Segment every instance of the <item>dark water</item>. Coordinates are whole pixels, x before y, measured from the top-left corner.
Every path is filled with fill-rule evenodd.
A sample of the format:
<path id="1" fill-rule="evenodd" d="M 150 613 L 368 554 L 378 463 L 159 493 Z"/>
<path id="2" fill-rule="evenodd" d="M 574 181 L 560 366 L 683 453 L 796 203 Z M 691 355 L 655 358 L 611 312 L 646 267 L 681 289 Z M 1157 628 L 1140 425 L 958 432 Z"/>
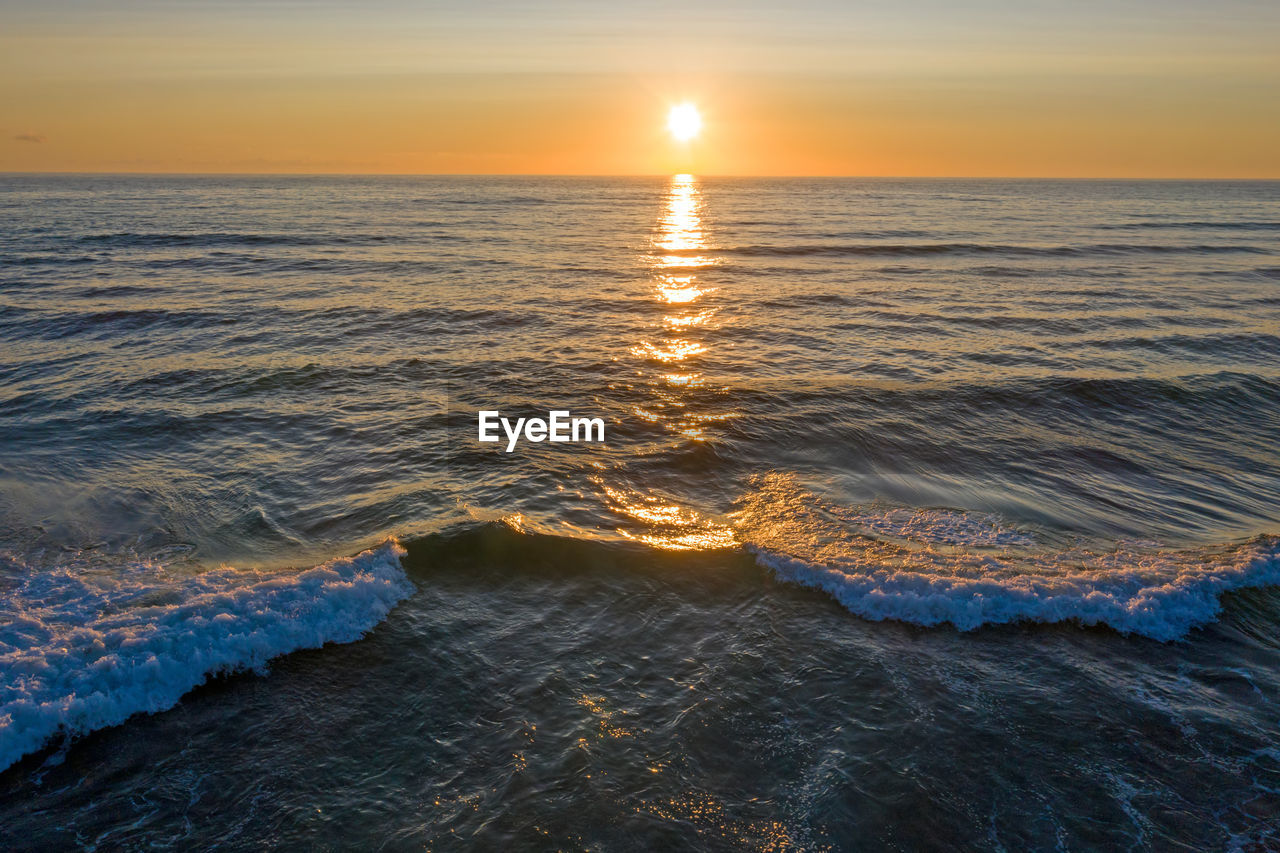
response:
<path id="1" fill-rule="evenodd" d="M 739 180 L 9 177 L 0 178 L 0 759 L 0 847 L 502 849 L 1274 849 L 1280 831 L 1280 183 Z M 605 444 L 476 442 L 477 410 L 527 417 L 558 409 L 606 421 Z"/>

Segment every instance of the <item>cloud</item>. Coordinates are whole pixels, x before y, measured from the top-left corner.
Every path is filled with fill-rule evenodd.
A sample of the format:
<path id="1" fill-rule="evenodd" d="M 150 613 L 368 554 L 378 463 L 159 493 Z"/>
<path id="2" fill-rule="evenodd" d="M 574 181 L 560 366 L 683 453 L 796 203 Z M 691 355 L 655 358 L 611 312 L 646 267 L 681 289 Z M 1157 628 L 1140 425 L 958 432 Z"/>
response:
<path id="1" fill-rule="evenodd" d="M 47 138 L 43 134 L 23 133 L 19 133 L 12 138 L 17 141 L 38 144 L 47 142 Z"/>

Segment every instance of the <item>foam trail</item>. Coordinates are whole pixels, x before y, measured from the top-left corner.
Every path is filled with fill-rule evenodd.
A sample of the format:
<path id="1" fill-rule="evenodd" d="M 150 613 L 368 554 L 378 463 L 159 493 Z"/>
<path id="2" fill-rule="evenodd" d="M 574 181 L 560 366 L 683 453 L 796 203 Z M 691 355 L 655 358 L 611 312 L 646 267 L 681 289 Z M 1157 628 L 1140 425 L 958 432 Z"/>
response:
<path id="1" fill-rule="evenodd" d="M 220 569 L 185 578 L 172 578 L 159 566 L 134 563 L 129 571 L 108 573 L 65 569 L 30 572 L 0 601 L 0 771 L 61 733 L 80 734 L 123 722 L 134 713 L 164 711 L 212 674 L 260 667 L 273 657 L 300 649 L 354 641 L 384 619 L 393 607 L 414 591 L 398 560 L 405 550 L 392 541 L 353 557 L 336 559 L 303 572 Z"/>

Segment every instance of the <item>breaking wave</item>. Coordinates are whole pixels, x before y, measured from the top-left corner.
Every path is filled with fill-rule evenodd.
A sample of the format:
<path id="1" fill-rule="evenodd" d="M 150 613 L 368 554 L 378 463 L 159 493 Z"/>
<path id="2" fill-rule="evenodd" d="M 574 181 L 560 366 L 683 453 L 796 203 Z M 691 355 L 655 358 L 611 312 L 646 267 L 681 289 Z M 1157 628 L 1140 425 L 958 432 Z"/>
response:
<path id="1" fill-rule="evenodd" d="M 135 713 L 164 711 L 211 675 L 261 667 L 273 658 L 292 651 L 354 641 L 378 624 L 414 588 L 399 565 L 404 549 L 391 541 L 350 558 L 336 559 L 304 571 L 218 569 L 187 577 L 174 577 L 161 566 L 143 562 L 105 572 L 79 567 L 27 572 L 13 563 L 20 580 L 0 601 L 0 771 L 60 735 L 76 735 L 121 723 Z"/>
<path id="2" fill-rule="evenodd" d="M 742 537 L 759 564 L 771 570 L 779 580 L 823 590 L 856 616 L 872 620 L 896 620 L 927 626 L 949 624 L 960 630 L 1024 621 L 1048 623 L 1070 621 L 1168 642 L 1216 619 L 1222 593 L 1244 588 L 1280 584 L 1280 537 L 1263 536 L 1241 545 L 1189 550 L 1164 549 L 1149 543 L 1121 543 L 1108 550 L 1037 548 L 1032 534 L 1002 528 L 994 518 L 947 510 L 860 513 L 827 505 L 782 475 L 759 478 L 760 489 L 745 498 L 737 519 Z"/>

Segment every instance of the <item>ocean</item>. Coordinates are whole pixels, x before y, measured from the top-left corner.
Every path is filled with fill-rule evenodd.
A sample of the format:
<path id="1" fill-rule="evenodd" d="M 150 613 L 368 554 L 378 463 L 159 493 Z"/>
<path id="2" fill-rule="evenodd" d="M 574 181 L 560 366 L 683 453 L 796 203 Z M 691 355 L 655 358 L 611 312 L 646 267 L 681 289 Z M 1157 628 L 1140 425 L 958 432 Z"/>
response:
<path id="1" fill-rule="evenodd" d="M 1280 183 L 720 178 L 7 176 L 0 183 L 0 841 L 4 849 L 767 850 L 1279 849 L 1280 824 Z M 478 442 L 478 412 L 530 418 L 559 410 L 605 422 L 604 442 Z"/>

